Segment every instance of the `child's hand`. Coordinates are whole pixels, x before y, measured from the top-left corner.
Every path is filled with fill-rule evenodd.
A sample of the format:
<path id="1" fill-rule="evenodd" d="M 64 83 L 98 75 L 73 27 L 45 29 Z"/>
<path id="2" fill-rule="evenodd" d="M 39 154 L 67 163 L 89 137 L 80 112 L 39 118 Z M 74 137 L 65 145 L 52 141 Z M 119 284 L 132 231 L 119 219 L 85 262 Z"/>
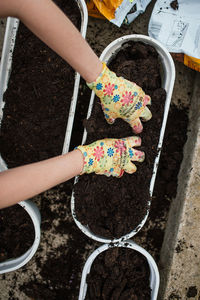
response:
<path id="1" fill-rule="evenodd" d="M 94 172 L 98 174 L 109 176 L 120 177 L 123 175 L 124 171 L 130 174 L 134 173 L 137 169 L 135 165 L 130 161 L 135 161 L 142 162 L 145 156 L 144 152 L 139 151 L 132 148 L 132 147 L 141 145 L 141 139 L 138 137 L 128 137 L 121 139 L 105 139 L 99 140 L 89 145 L 81 146 L 76 147 L 82 152 L 84 159 L 84 165 L 81 174 Z"/>
<path id="2" fill-rule="evenodd" d="M 150 96 L 146 95 L 142 89 L 134 83 L 127 80 L 122 77 L 117 77 L 115 73 L 109 70 L 105 63 L 103 63 L 103 71 L 95 81 L 87 84 L 96 94 L 100 98 L 104 114 L 107 121 L 110 124 L 114 123 L 115 119 L 120 118 L 124 120 L 129 123 L 135 133 L 140 133 L 143 129 L 142 122 L 141 124 L 140 118 L 144 121 L 148 121 L 152 116 L 150 110 L 145 105 L 151 104 L 151 100 Z"/>

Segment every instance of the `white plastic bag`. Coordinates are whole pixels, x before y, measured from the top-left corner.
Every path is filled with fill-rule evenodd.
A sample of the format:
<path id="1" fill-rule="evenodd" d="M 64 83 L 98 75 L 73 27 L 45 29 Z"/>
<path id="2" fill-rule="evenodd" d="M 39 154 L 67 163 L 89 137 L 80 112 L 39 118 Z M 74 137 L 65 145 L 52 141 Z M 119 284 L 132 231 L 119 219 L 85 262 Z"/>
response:
<path id="1" fill-rule="evenodd" d="M 150 36 L 156 39 L 166 46 L 169 52 L 176 53 L 183 53 L 187 55 L 195 58 L 200 60 L 200 0 L 178 0 L 178 9 L 173 9 L 169 4 L 173 1 L 167 0 L 157 0 L 153 10 L 149 24 L 148 32 Z"/>

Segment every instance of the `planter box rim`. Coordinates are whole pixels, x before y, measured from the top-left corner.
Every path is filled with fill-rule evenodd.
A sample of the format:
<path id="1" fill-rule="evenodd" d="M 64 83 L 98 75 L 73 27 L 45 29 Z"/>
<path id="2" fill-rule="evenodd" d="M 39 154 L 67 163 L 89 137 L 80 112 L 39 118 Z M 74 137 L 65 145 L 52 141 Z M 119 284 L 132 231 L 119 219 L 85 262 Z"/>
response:
<path id="1" fill-rule="evenodd" d="M 17 32 L 20 21 L 16 18 L 8 17 L 7 20 L 3 46 L 1 59 L 0 70 L 0 127 L 3 116 L 3 108 L 5 104 L 3 100 L 3 95 L 7 88 L 12 68 L 12 55 L 15 45 L 15 41 L 17 37 Z M 32 220 L 34 226 L 35 234 L 35 239 L 33 244 L 31 248 L 25 253 L 21 256 L 15 259 L 10 259 L 4 262 L 0 263 L 0 274 L 1 274 L 16 270 L 26 264 L 32 257 L 35 253 L 39 245 L 40 239 L 40 226 L 41 218 L 40 213 L 37 207 L 31 200 L 19 202 L 19 203 L 27 212 L 30 216 Z M 69 148 L 76 106 L 78 94 L 80 78 L 80 74 L 75 71 L 75 76 L 73 93 L 70 106 L 68 119 L 63 147 L 62 152 L 64 153 L 68 152 Z M 80 31 L 83 38 L 85 38 L 87 29 L 88 17 L 88 13 L 85 1 L 83 0 L 73 0 L 76 1 L 80 11 L 81 17 L 81 27 Z M 0 153 L 0 172 L 8 169 L 6 163 Z"/>
<path id="2" fill-rule="evenodd" d="M 35 235 L 34 241 L 31 247 L 22 255 L 16 258 L 12 258 L 0 263 L 0 274 L 2 274 L 10 272 L 18 269 L 25 265 L 29 260 L 33 257 L 37 250 L 40 242 L 40 237 L 41 233 L 40 229 L 41 217 L 38 207 L 30 200 L 25 200 L 27 201 L 22 201 L 18 203 L 29 215 L 32 221 L 34 229 Z"/>
<path id="3" fill-rule="evenodd" d="M 145 256 L 149 265 L 150 271 L 150 287 L 152 291 L 151 292 L 151 300 L 156 300 L 157 298 L 158 291 L 160 282 L 160 278 L 158 268 L 152 256 L 143 248 L 134 242 L 130 240 L 126 240 L 128 241 L 110 244 L 104 244 L 95 250 L 93 252 L 88 258 L 84 266 L 82 273 L 81 282 L 78 300 L 84 300 L 86 295 L 87 289 L 87 285 L 86 280 L 87 276 L 90 272 L 91 267 L 95 259 L 98 255 L 104 251 L 108 250 L 111 248 L 118 247 L 122 247 L 132 249 L 138 252 L 144 256 Z"/>
<path id="4" fill-rule="evenodd" d="M 15 45 L 15 39 L 16 41 L 18 27 L 20 22 L 18 18 L 8 17 L 7 20 L 5 33 L 3 46 L 2 53 L 0 68 L 0 125 L 1 127 L 1 122 L 3 118 L 3 108 L 5 104 L 3 100 L 3 95 L 6 90 L 8 86 L 9 78 L 12 68 L 12 55 Z M 72 130 L 76 108 L 77 101 L 79 89 L 80 77 L 79 73 L 75 72 L 74 87 L 70 106 L 69 111 L 68 118 L 64 140 L 63 144 L 62 153 L 67 153 L 69 150 L 70 143 Z M 84 0 L 73 0 L 76 1 L 80 11 L 81 17 L 81 27 L 80 32 L 84 39 L 87 31 L 88 17 L 88 13 L 86 4 Z M 0 154 L 0 171 L 5 170 L 6 162 L 2 163 L 2 158 Z"/>
<path id="5" fill-rule="evenodd" d="M 166 98 L 165 102 L 164 113 L 157 150 L 158 150 L 158 154 L 155 159 L 154 164 L 149 190 L 150 196 L 152 196 L 159 162 L 164 135 L 170 105 L 173 89 L 175 78 L 175 68 L 173 60 L 170 54 L 167 49 L 154 39 L 144 35 L 133 34 L 120 37 L 109 44 L 103 51 L 100 57 L 101 60 L 107 63 L 120 51 L 122 45 L 127 42 L 132 41 L 139 42 L 143 42 L 154 47 L 158 54 L 162 67 L 162 71 L 161 75 L 162 81 L 162 88 L 164 88 L 166 92 Z M 72 215 L 76 224 L 83 233 L 94 240 L 104 243 L 113 243 L 126 240 L 132 238 L 143 226 L 147 220 L 150 208 L 150 200 L 147 204 L 147 212 L 144 218 L 138 226 L 128 233 L 119 238 L 108 239 L 93 233 L 88 227 L 80 223 L 76 217 L 74 192 L 72 192 L 71 201 L 71 209 Z M 92 91 L 88 110 L 87 119 L 90 117 L 94 103 L 95 93 Z M 87 132 L 85 128 L 84 130 L 82 144 L 84 144 L 87 137 Z M 78 181 L 78 176 L 76 176 L 74 184 Z"/>

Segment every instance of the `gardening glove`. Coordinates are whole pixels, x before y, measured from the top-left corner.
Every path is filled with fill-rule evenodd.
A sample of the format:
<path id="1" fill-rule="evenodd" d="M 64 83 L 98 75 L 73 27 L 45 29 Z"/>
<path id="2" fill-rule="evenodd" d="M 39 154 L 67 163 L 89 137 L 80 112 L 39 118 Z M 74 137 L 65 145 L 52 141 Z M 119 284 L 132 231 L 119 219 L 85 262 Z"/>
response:
<path id="1" fill-rule="evenodd" d="M 108 138 L 96 141 L 89 145 L 80 146 L 76 147 L 82 152 L 84 159 L 84 165 L 81 174 L 94 172 L 98 174 L 109 176 L 120 177 L 123 175 L 124 171 L 130 174 L 134 173 L 137 169 L 135 165 L 130 161 L 135 161 L 142 162 L 145 156 L 144 152 L 142 152 L 131 147 L 142 145 L 141 144 L 141 138 L 132 136 L 134 137 L 130 137 L 119 139 L 114 139 Z"/>
<path id="2" fill-rule="evenodd" d="M 109 70 L 105 63 L 103 63 L 103 69 L 100 75 L 95 81 L 91 83 L 87 83 L 88 87 L 93 90 L 100 99 L 103 111 L 106 119 L 109 124 L 113 124 L 116 118 L 121 118 L 125 121 L 129 123 L 135 133 L 140 133 L 143 129 L 142 122 L 141 124 L 140 118 L 144 121 L 148 121 L 152 116 L 151 112 L 145 105 L 151 104 L 151 100 L 150 96 L 146 95 L 143 90 L 139 86 L 134 83 L 127 80 L 122 77 L 117 77 L 115 73 Z"/>

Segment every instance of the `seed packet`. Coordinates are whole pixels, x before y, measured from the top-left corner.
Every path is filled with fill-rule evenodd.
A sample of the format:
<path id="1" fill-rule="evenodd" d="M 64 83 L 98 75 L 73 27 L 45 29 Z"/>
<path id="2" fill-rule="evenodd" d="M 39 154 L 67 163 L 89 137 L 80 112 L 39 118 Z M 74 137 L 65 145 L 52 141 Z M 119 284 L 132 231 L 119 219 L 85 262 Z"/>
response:
<path id="1" fill-rule="evenodd" d="M 173 57 L 178 60 L 183 62 L 187 66 L 195 70 L 200 71 L 200 4 L 200 0 L 192 0 L 188 1 L 184 0 L 158 0 L 156 2 L 150 19 L 148 31 L 149 35 L 162 43 L 171 52 Z"/>

